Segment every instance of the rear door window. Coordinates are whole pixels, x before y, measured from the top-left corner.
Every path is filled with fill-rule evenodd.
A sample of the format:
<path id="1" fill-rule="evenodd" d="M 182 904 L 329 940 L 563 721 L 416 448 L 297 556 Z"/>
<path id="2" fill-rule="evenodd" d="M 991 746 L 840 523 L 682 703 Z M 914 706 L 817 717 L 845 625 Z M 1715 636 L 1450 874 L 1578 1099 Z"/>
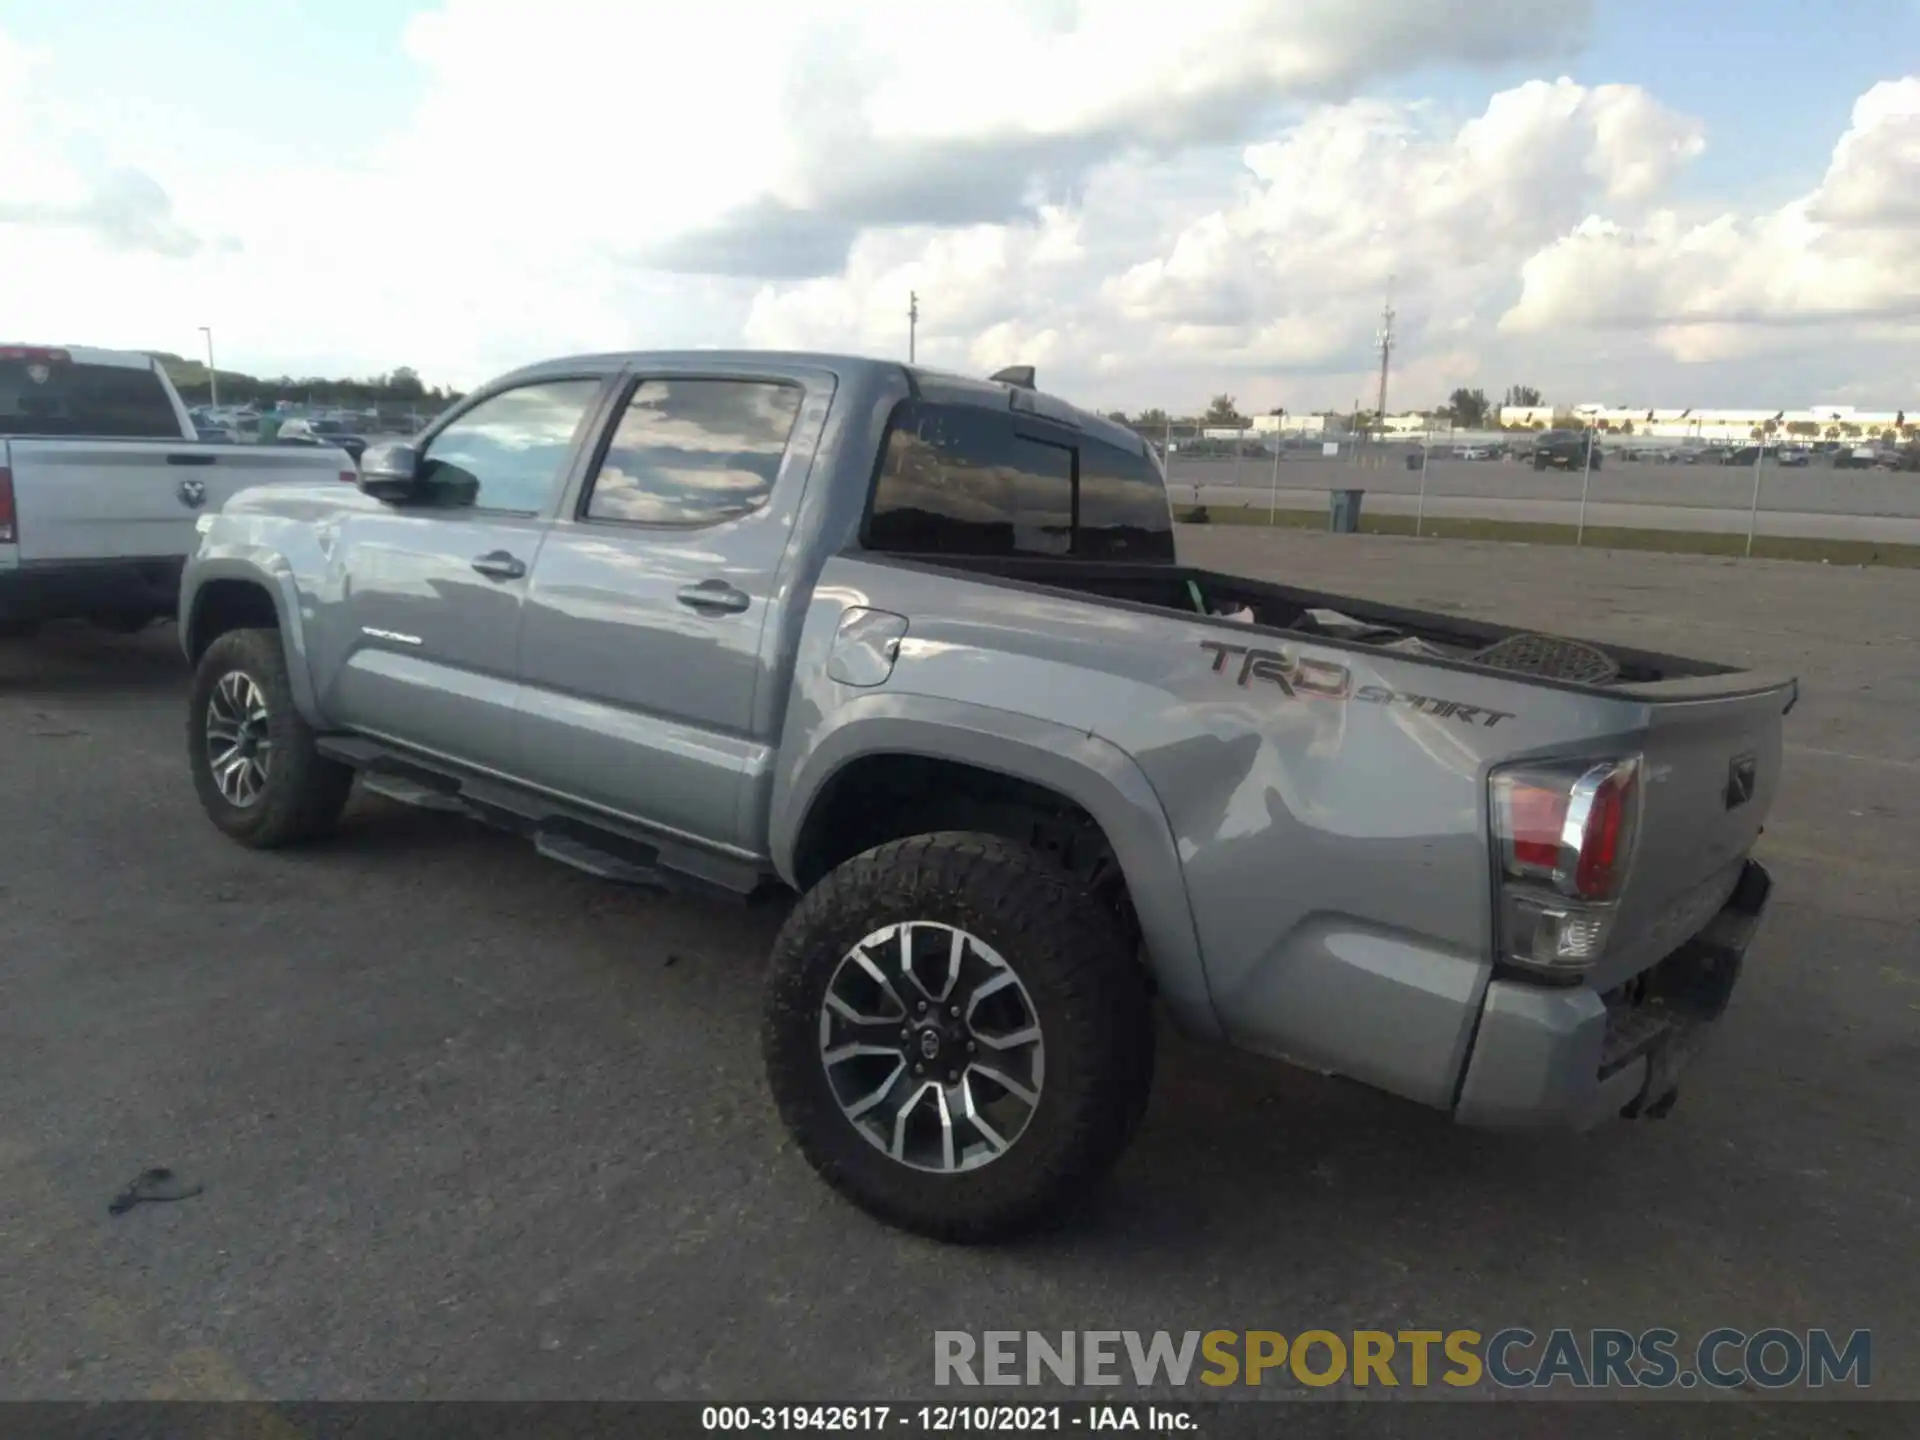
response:
<path id="1" fill-rule="evenodd" d="M 585 501 L 584 514 L 588 520 L 658 525 L 704 526 L 748 516 L 765 506 L 771 496 L 803 398 L 802 388 L 792 383 L 718 378 L 645 379 L 637 386 L 611 438 Z"/>
<path id="2" fill-rule="evenodd" d="M 68 360 L 0 359 L 0 435 L 156 439 L 182 439 L 181 422 L 159 374 L 152 367 L 88 364 Z"/>

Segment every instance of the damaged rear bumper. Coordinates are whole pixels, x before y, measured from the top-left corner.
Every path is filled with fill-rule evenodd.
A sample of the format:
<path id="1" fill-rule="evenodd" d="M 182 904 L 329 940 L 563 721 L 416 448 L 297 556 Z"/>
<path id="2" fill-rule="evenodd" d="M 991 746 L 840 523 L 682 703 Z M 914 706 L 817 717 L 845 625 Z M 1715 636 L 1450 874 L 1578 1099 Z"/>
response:
<path id="1" fill-rule="evenodd" d="M 1672 1107 L 1680 1075 L 1727 1004 L 1773 888 L 1771 877 L 1761 864 L 1748 859 L 1728 901 L 1701 932 L 1630 983 L 1604 995 L 1587 988 L 1556 989 L 1507 980 L 1490 983 L 1454 1115 L 1463 1124 L 1493 1128 L 1564 1126 L 1584 1129 L 1616 1116 L 1657 1118 Z"/>

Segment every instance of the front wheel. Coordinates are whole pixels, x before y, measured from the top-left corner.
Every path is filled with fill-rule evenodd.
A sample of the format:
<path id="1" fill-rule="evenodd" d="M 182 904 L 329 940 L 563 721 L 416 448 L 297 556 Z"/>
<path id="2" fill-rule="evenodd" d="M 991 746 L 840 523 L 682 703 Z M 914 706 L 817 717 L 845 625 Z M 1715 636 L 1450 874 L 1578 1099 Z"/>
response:
<path id="1" fill-rule="evenodd" d="M 224 633 L 208 647 L 196 670 L 190 698 L 187 732 L 189 760 L 199 800 L 210 819 L 228 836 L 252 848 L 279 848 L 330 833 L 349 797 L 353 770 L 318 754 L 315 735 L 294 705 L 282 639 L 276 630 L 246 629 Z"/>
<path id="2" fill-rule="evenodd" d="M 764 1011 L 763 1052 L 773 1099 L 804 1156 L 830 1185 L 883 1222 L 936 1239 L 968 1243 L 1009 1238 L 1058 1217 L 1111 1169 L 1132 1136 L 1152 1080 L 1154 1039 L 1148 991 L 1132 945 L 1114 913 L 1055 863 L 1032 849 L 990 835 L 946 831 L 885 844 L 839 866 L 800 902 L 775 942 Z"/>

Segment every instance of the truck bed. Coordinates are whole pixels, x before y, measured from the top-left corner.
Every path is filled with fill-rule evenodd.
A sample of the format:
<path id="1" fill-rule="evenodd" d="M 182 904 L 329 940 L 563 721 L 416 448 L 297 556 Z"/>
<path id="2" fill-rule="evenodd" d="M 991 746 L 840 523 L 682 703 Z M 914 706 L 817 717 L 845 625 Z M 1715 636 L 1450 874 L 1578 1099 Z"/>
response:
<path id="1" fill-rule="evenodd" d="M 953 557 L 937 561 L 890 559 L 884 563 L 949 569 L 1015 588 L 1099 598 L 1116 606 L 1239 624 L 1249 629 L 1333 649 L 1376 652 L 1443 668 L 1488 673 L 1576 693 L 1679 701 L 1770 692 L 1792 684 L 1791 678 L 1610 643 L 1603 647 L 1512 626 L 1393 605 L 1361 597 L 1292 587 L 1188 566 L 1132 565 L 1027 558 Z M 1597 679 L 1597 666 L 1581 652 L 1597 652 L 1613 662 L 1614 673 Z M 1576 652 L 1519 642 L 1540 640 L 1578 647 Z"/>
<path id="2" fill-rule="evenodd" d="M 867 553 L 832 560 L 822 586 L 908 621 L 885 692 L 851 692 L 844 703 L 945 703 L 1038 716 L 1128 755 L 1157 797 L 1178 846 L 1214 1011 L 1240 1043 L 1451 1108 L 1474 1031 L 1465 1021 L 1503 977 L 1494 952 L 1495 859 L 1489 839 L 1489 776 L 1505 765 L 1638 758 L 1644 780 L 1638 838 L 1604 952 L 1577 984 L 1581 1026 L 1603 1019 L 1600 998 L 1652 969 L 1716 915 L 1737 886 L 1779 781 L 1781 718 L 1798 694 L 1795 680 L 1650 651 L 1577 646 L 1613 672 L 1600 679 L 1531 672 L 1487 653 L 1499 644 L 1551 658 L 1554 648 L 1522 629 L 1179 566 L 1125 566 L 1020 558 L 898 558 Z"/>

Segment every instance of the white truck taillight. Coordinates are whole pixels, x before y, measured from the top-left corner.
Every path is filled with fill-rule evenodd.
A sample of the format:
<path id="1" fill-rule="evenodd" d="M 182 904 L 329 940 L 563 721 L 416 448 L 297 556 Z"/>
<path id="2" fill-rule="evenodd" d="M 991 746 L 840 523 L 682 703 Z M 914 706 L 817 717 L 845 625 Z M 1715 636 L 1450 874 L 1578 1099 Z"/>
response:
<path id="1" fill-rule="evenodd" d="M 1497 932 L 1500 960 L 1510 965 L 1549 977 L 1574 979 L 1602 956 L 1611 927 L 1615 905 L 1628 868 L 1638 822 L 1640 760 L 1632 757 L 1598 763 L 1532 763 L 1496 770 L 1491 777 L 1490 815 L 1499 874 Z"/>
<path id="2" fill-rule="evenodd" d="M 18 541 L 14 485 L 10 468 L 0 465 L 0 543 L 12 544 Z"/>

